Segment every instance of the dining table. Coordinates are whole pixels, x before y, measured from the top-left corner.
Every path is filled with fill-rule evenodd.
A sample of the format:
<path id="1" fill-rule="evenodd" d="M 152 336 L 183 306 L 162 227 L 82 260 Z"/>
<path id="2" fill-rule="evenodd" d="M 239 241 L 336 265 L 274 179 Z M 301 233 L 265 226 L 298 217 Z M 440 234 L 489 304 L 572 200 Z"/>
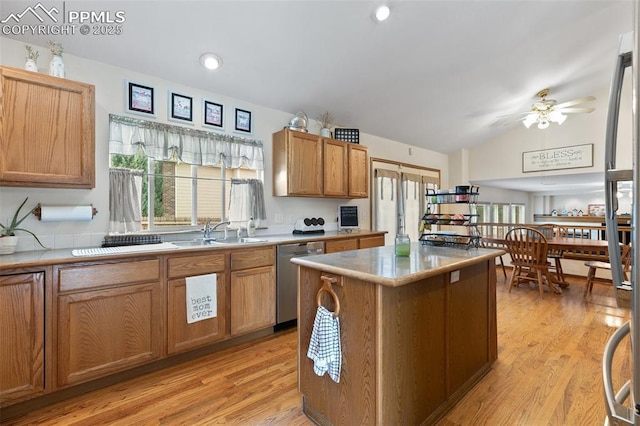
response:
<path id="1" fill-rule="evenodd" d="M 562 257 L 567 259 L 588 261 L 591 260 L 597 260 L 609 262 L 608 249 L 608 241 L 604 240 L 554 236 L 547 239 L 547 245 L 549 249 L 562 252 Z M 501 247 L 506 249 L 506 241 L 504 235 L 482 235 L 482 242 L 486 245 Z M 556 284 L 563 288 L 568 287 L 570 283 L 560 280 L 557 276 L 553 276 L 553 284 Z"/>

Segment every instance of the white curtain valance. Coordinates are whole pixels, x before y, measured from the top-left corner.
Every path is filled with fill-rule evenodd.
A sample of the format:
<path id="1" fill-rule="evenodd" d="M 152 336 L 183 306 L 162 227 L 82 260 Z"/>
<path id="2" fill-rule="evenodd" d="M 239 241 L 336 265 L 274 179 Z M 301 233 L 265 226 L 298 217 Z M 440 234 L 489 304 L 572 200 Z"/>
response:
<path id="1" fill-rule="evenodd" d="M 148 157 L 160 160 L 168 160 L 178 158 L 185 163 L 189 164 L 214 166 L 220 165 L 224 159 L 225 167 L 238 168 L 244 165 L 252 169 L 264 170 L 264 158 L 263 145 L 261 141 L 212 132 L 110 114 L 109 154 L 135 155 L 140 147 Z"/>

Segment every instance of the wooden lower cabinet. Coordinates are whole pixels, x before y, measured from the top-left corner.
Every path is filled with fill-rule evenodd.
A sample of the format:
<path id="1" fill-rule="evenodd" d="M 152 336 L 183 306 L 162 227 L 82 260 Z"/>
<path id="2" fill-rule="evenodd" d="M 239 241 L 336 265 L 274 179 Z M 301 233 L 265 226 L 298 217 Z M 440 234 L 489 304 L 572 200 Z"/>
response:
<path id="1" fill-rule="evenodd" d="M 330 240 L 325 242 L 325 253 L 331 253 L 358 249 L 359 247 L 358 238 L 350 238 L 348 239 L 334 240 Z"/>
<path id="2" fill-rule="evenodd" d="M 0 408 L 45 392 L 45 274 L 41 272 L 0 276 Z"/>
<path id="3" fill-rule="evenodd" d="M 163 300 L 163 282 L 160 278 L 159 259 L 64 267 L 55 268 L 58 275 L 57 289 L 74 288 L 71 292 L 57 294 L 57 387 L 63 387 L 91 380 L 147 363 L 160 358 L 162 354 Z M 135 270 L 136 274 L 122 274 L 122 270 Z M 66 281 L 73 278 L 79 281 L 72 283 Z M 110 277 L 102 281 L 99 277 Z"/>
<path id="4" fill-rule="evenodd" d="M 265 267 L 254 268 L 238 271 L 232 271 L 231 276 L 231 303 L 230 310 L 231 332 L 232 336 L 246 333 L 274 325 L 275 321 L 275 266 L 263 266 Z"/>
<path id="5" fill-rule="evenodd" d="M 397 287 L 378 285 L 368 280 L 330 274 L 307 266 L 300 266 L 300 283 L 298 330 L 298 385 L 303 397 L 303 410 L 316 424 L 351 425 L 402 425 L 433 424 L 451 407 L 486 373 L 497 356 L 495 293 L 495 265 L 492 259 L 459 269 L 460 281 L 451 283 L 451 272 L 446 272 Z M 333 382 L 327 375 L 319 376 L 314 373 L 312 360 L 306 356 L 315 318 L 317 293 L 323 285 L 323 276 L 336 278 L 343 286 L 332 286 L 340 305 L 340 336 L 342 343 L 342 369 L 339 383 Z"/>
<path id="6" fill-rule="evenodd" d="M 359 238 L 359 247 L 360 249 L 376 247 L 384 246 L 385 244 L 385 239 L 384 235 L 376 235 L 378 236 L 365 237 Z"/>
<path id="7" fill-rule="evenodd" d="M 495 346 L 494 338 L 489 333 L 493 328 L 491 322 L 490 307 L 495 305 L 495 284 L 491 282 L 495 274 L 495 267 L 489 266 L 492 270 L 487 274 L 487 267 L 483 264 L 476 264 L 460 270 L 460 281 L 448 284 L 448 312 L 447 322 L 449 329 L 449 341 L 447 358 L 449 362 L 449 382 L 448 397 L 470 379 L 485 365 L 494 359 L 491 354 L 491 348 Z M 478 285 L 478 276 L 487 276 L 488 285 Z"/>
<path id="8" fill-rule="evenodd" d="M 344 251 L 384 246 L 385 244 L 385 240 L 384 235 L 374 235 L 376 236 L 361 237 L 359 238 L 356 236 L 349 238 L 333 240 L 329 240 L 325 242 L 325 253 L 332 253 Z"/>
<path id="9" fill-rule="evenodd" d="M 232 251 L 230 258 L 231 267 L 230 284 L 230 327 L 231 337 L 266 328 L 275 324 L 276 289 L 275 282 L 276 275 L 275 264 L 275 246 L 270 246 Z"/>
<path id="10" fill-rule="evenodd" d="M 206 254 L 194 256 L 173 257 L 168 260 L 169 277 L 168 286 L 167 313 L 167 351 L 169 355 L 202 346 L 222 340 L 227 337 L 226 329 L 227 321 L 227 287 L 225 270 L 226 262 L 226 254 Z M 186 278 L 206 274 L 216 274 L 216 317 L 191 323 L 187 323 L 186 294 Z"/>

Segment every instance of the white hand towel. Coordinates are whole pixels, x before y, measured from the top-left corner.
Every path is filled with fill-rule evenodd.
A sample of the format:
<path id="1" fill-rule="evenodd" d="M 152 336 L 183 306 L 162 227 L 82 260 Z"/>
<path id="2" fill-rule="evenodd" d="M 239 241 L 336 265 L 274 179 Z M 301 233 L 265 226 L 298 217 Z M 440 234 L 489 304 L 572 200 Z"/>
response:
<path id="1" fill-rule="evenodd" d="M 314 361 L 314 371 L 318 376 L 322 376 L 327 372 L 334 382 L 339 383 L 340 377 L 342 356 L 341 350 L 339 318 L 333 317 L 333 313 L 320 305 L 317 310 L 315 318 L 307 356 Z"/>
<path id="2" fill-rule="evenodd" d="M 217 274 L 208 274 L 206 275 L 194 276 L 186 278 L 186 301 L 187 323 L 192 323 L 203 320 L 216 317 L 217 315 Z"/>

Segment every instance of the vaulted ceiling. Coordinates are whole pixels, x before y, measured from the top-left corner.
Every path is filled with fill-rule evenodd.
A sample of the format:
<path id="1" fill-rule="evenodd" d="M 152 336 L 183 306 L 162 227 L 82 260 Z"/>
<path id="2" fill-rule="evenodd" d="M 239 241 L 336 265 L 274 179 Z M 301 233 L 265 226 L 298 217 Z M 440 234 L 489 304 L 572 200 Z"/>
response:
<path id="1" fill-rule="evenodd" d="M 559 102 L 589 95 L 609 85 L 619 34 L 632 30 L 632 0 L 501 0 L 387 1 L 393 11 L 387 22 L 375 23 L 371 14 L 378 1 L 295 0 L 283 1 L 233 1 L 43 1 L 45 7 L 56 5 L 63 11 L 123 11 L 126 18 L 120 35 L 4 35 L 43 46 L 50 37 L 63 42 L 65 52 L 291 113 L 302 110 L 314 119 L 327 110 L 335 115 L 337 124 L 393 140 L 446 153 L 485 142 L 506 130 L 505 126 L 493 126 L 498 116 L 528 110 L 540 88 L 549 88 Z M 216 73 L 201 68 L 198 57 L 209 50 L 222 56 L 225 65 Z M 37 1 L 1 1 L 0 17 L 4 19 L 11 13 L 20 13 Z"/>

